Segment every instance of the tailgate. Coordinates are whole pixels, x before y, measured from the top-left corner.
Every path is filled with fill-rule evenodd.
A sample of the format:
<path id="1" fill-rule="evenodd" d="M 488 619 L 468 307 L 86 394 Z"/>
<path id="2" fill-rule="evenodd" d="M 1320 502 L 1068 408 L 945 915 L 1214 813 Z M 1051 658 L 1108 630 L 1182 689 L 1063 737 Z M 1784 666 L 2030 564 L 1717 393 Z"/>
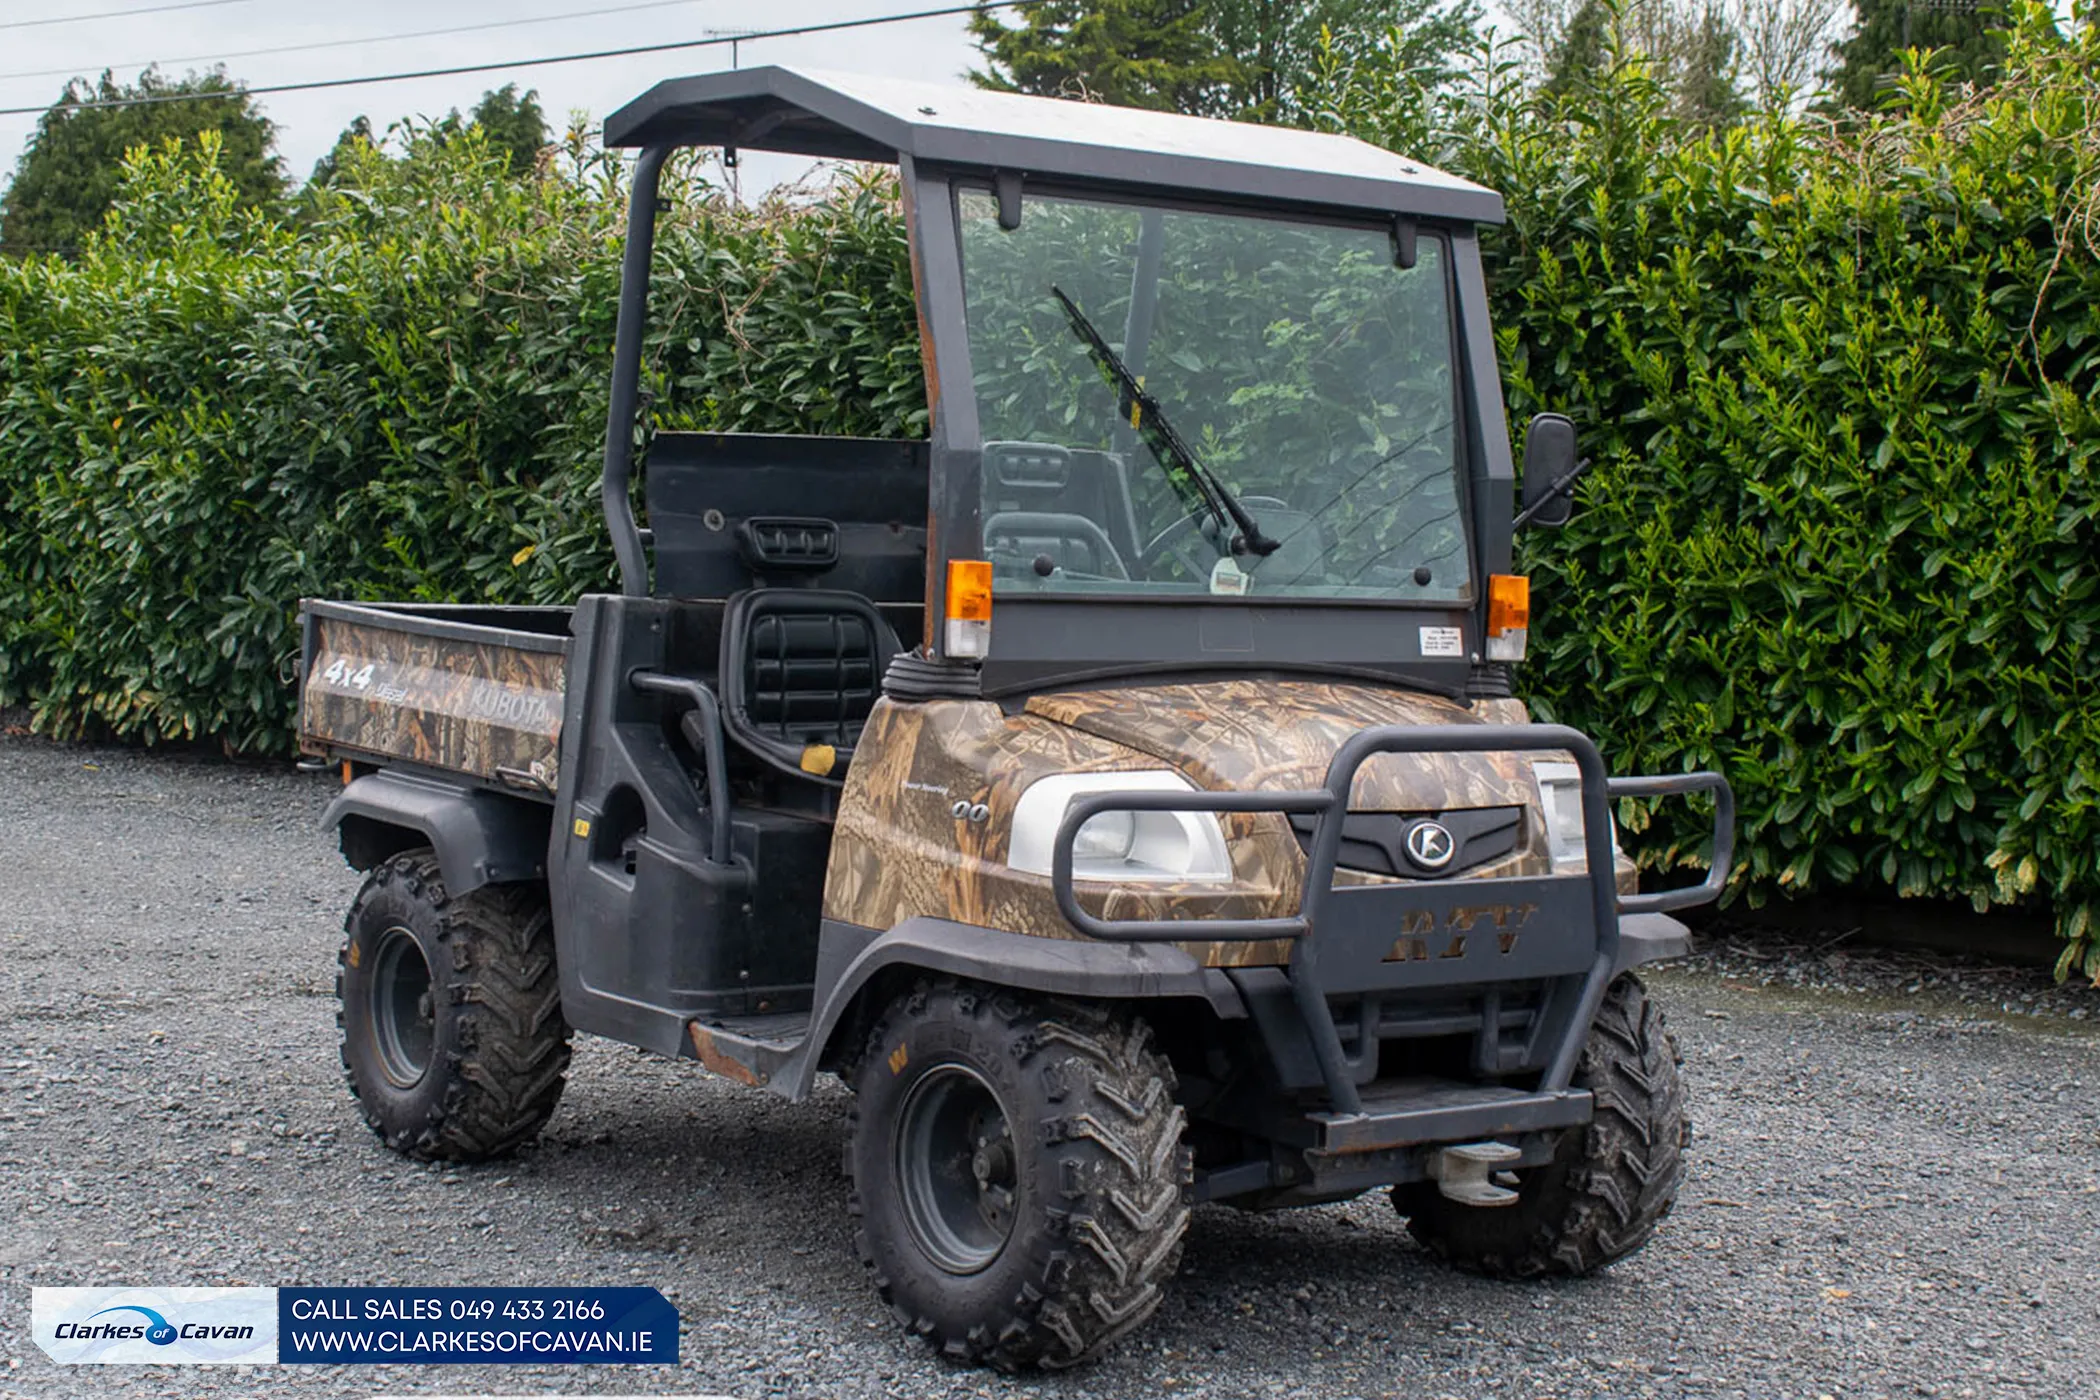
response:
<path id="1" fill-rule="evenodd" d="M 557 777 L 558 747 L 568 642 L 564 613 L 546 609 L 456 608 L 345 604 L 309 600 L 303 606 L 305 639 L 300 710 L 301 750 L 334 758 L 393 759 L 464 774 L 525 791 L 553 792 Z"/>

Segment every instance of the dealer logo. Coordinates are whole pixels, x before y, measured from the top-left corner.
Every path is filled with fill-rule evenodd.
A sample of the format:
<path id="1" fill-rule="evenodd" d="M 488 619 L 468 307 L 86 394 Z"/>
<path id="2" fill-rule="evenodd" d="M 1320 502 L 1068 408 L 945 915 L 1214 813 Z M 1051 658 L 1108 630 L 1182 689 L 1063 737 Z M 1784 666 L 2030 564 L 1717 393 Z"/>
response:
<path id="1" fill-rule="evenodd" d="M 179 1335 L 179 1330 L 154 1309 L 129 1305 L 104 1309 L 91 1315 L 88 1321 L 81 1323 L 60 1322 L 55 1329 L 55 1339 L 60 1340 L 122 1340 L 140 1337 L 157 1346 L 171 1345 Z M 135 1313 L 145 1318 L 149 1324 L 142 1329 L 135 1324 L 128 1325 L 113 1323 L 96 1326 L 91 1319 L 111 1313 Z M 245 1327 L 239 1329 L 242 1336 L 252 1336 L 253 1328 Z"/>
<path id="2" fill-rule="evenodd" d="M 203 1288 L 104 1288 L 35 1288 L 32 1294 L 32 1325 L 35 1342 L 52 1360 L 62 1363 L 165 1363 L 277 1362 L 276 1289 L 255 1287 Z"/>

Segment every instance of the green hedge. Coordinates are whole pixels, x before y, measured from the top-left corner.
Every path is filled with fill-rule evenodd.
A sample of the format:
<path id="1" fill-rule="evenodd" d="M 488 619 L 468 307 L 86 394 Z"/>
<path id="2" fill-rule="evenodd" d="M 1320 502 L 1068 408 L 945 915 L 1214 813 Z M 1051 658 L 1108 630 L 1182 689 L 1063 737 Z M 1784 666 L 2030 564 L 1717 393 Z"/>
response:
<path id="1" fill-rule="evenodd" d="M 1513 421 L 1546 407 L 1575 413 L 1596 463 L 1574 525 L 1526 542 L 1537 616 L 1524 685 L 1540 709 L 1592 730 L 1622 770 L 1722 766 L 1742 797 L 1741 855 L 1749 894 L 1865 887 L 1993 902 L 2048 901 L 2090 973 L 2100 884 L 2100 658 L 2095 649 L 2095 486 L 2100 48 L 2090 33 L 2059 40 L 2033 10 L 2021 21 L 2001 87 L 1969 98 L 1914 79 L 1899 111 L 1849 131 L 1783 120 L 1696 140 L 1672 131 L 1653 86 L 1630 64 L 1556 106 L 1514 100 L 1493 65 L 1462 97 L 1441 160 L 1507 193 L 1512 223 L 1487 244 Z M 498 156 L 458 142 L 361 164 L 350 181 L 286 222 L 239 212 L 206 147 L 141 156 L 108 229 L 78 261 L 0 262 L 0 703 L 29 703 L 47 732 L 217 738 L 243 750 L 285 748 L 299 595 L 563 601 L 612 577 L 594 498 L 619 249 L 620 175 L 606 158 L 573 151 L 553 179 L 510 181 Z M 682 179 L 663 222 L 649 360 L 658 421 L 674 426 L 918 435 L 925 415 L 902 229 L 887 182 L 869 176 L 813 199 L 740 211 Z M 1331 123 L 1426 150 L 1420 125 L 1389 129 L 1391 75 L 1335 73 Z M 1646 865 L 1668 868 L 1696 854 L 1696 818 L 1627 809 L 1628 839 Z"/>
<path id="2" fill-rule="evenodd" d="M 1513 419 L 1547 407 L 1572 413 L 1596 462 L 1571 527 L 1527 542 L 1535 611 L 1534 698 L 1599 737 L 1617 766 L 1658 772 L 1714 764 L 1729 774 L 1741 799 L 1739 859 L 1750 895 L 1868 886 L 1989 904 L 2046 897 L 2087 973 L 2100 974 L 2094 897 L 2100 894 L 2100 476 L 2099 41 L 2063 41 L 2030 10 L 1998 89 L 1966 98 L 1920 76 L 1905 85 L 1902 111 L 1846 132 L 1778 121 L 1684 144 L 1672 139 L 1655 89 L 1632 68 L 1606 76 L 1607 96 L 1536 119 L 1483 123 L 1464 153 L 1474 176 L 1510 193 L 1511 226 L 1495 245 L 1498 330 Z M 1644 862 L 1663 866 L 1694 855 L 1700 821 L 1670 816 L 1640 835 Z"/>
<path id="3" fill-rule="evenodd" d="M 37 728 L 62 735 L 98 730 L 133 739 L 216 737 L 235 749 L 280 751 L 288 747 L 299 596 L 554 602 L 608 586 L 614 574 L 595 498 L 619 264 L 620 194 L 611 162 L 578 158 L 558 180 L 512 181 L 501 152 L 458 140 L 417 143 L 405 162 L 363 158 L 350 182 L 286 224 L 239 211 L 210 145 L 140 155 L 107 229 L 75 264 L 48 258 L 0 264 L 0 490 L 11 505 L 0 538 L 0 703 L 32 703 Z M 661 423 L 678 426 L 922 436 L 925 413 L 904 237 L 889 184 L 867 179 L 808 209 L 738 212 L 674 180 L 649 355 Z"/>

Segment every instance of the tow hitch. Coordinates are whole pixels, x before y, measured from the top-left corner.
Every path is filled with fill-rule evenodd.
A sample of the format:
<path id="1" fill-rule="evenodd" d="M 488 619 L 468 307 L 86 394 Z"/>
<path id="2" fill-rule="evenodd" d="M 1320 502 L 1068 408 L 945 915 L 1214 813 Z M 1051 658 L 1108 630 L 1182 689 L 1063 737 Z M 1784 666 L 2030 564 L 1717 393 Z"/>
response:
<path id="1" fill-rule="evenodd" d="M 1504 1143 L 1490 1141 L 1444 1147 L 1430 1157 L 1428 1172 L 1445 1198 L 1469 1206 L 1492 1207 L 1511 1205 L 1520 1198 L 1518 1192 L 1492 1181 L 1492 1175 L 1516 1163 L 1521 1157 L 1520 1149 Z"/>

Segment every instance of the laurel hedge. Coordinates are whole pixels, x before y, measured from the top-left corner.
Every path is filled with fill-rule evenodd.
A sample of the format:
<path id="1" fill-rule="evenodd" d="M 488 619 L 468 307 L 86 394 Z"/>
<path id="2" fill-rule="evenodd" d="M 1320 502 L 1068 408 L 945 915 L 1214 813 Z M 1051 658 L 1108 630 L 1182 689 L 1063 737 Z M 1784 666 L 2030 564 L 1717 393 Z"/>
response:
<path id="1" fill-rule="evenodd" d="M 300 596 L 563 603 L 614 578 L 596 500 L 623 217 L 615 162 L 581 155 L 549 180 L 510 179 L 504 152 L 457 139 L 414 142 L 406 160 L 353 155 L 354 175 L 284 220 L 241 211 L 209 145 L 134 154 L 123 200 L 79 259 L 0 263 L 0 486 L 11 506 L 0 536 L 0 703 L 30 703 L 39 730 L 145 739 L 214 738 L 237 750 L 286 749 Z M 852 177 L 821 203 L 741 211 L 674 177 L 649 352 L 659 424 L 923 436 L 925 411 L 903 230 L 888 183 Z"/>
<path id="2" fill-rule="evenodd" d="M 1772 119 L 1707 138 L 1676 131 L 1639 64 L 1622 63 L 1553 102 L 1522 100 L 1490 64 L 1433 133 L 1381 128 L 1376 74 L 1338 74 L 1331 122 L 1420 149 L 1507 194 L 1512 221 L 1486 245 L 1513 423 L 1543 408 L 1575 414 L 1594 462 L 1574 524 L 1524 542 L 1538 616 L 1520 685 L 1540 710 L 1591 730 L 1620 770 L 1725 769 L 1741 797 L 1741 886 L 1749 894 L 1869 889 L 2053 907 L 2073 964 L 2100 975 L 2100 599 L 2094 537 L 2100 360 L 2100 52 L 2090 28 L 2062 37 L 2034 9 L 2020 15 L 2000 85 L 1966 94 L 1913 74 L 1888 113 L 1843 130 L 1810 118 Z M 543 179 L 517 180 L 474 142 L 413 141 L 406 160 L 363 156 L 349 178 L 279 218 L 240 210 L 209 146 L 137 154 L 107 229 L 77 258 L 0 263 L 0 703 L 26 704 L 47 733 L 217 739 L 242 751 L 286 748 L 299 596 L 564 602 L 613 578 L 594 500 L 618 268 L 621 195 L 617 161 L 572 148 Z M 671 426 L 918 436 L 925 411 L 903 227 L 884 177 L 849 174 L 823 193 L 740 209 L 687 170 L 669 188 L 648 357 L 653 419 Z M 1695 861 L 1703 833 L 1697 813 L 1623 809 L 1627 844 L 1657 870 Z"/>
<path id="3" fill-rule="evenodd" d="M 2064 966 L 2100 976 L 2100 540 L 2100 41 L 2091 27 L 2068 39 L 2034 9 L 2016 27 L 2003 82 L 1970 95 L 1913 72 L 1891 112 L 1848 131 L 1778 120 L 1691 142 L 1673 140 L 1654 88 L 1633 68 L 1610 75 L 1611 102 L 1567 105 L 1543 121 L 1484 120 L 1467 148 L 1469 174 L 1510 193 L 1511 225 L 1493 247 L 1499 343 L 1514 419 L 1545 407 L 1574 414 L 1595 464 L 1570 527 L 1526 542 L 1535 609 L 1534 699 L 1597 735 L 1618 766 L 1653 771 L 1719 766 L 1741 796 L 1740 865 L 1749 895 L 1869 887 L 1990 904 L 2046 900 L 2069 941 Z M 1704 822 L 1680 810 L 1637 834 L 1644 862 L 1661 866 L 1695 859 Z"/>

